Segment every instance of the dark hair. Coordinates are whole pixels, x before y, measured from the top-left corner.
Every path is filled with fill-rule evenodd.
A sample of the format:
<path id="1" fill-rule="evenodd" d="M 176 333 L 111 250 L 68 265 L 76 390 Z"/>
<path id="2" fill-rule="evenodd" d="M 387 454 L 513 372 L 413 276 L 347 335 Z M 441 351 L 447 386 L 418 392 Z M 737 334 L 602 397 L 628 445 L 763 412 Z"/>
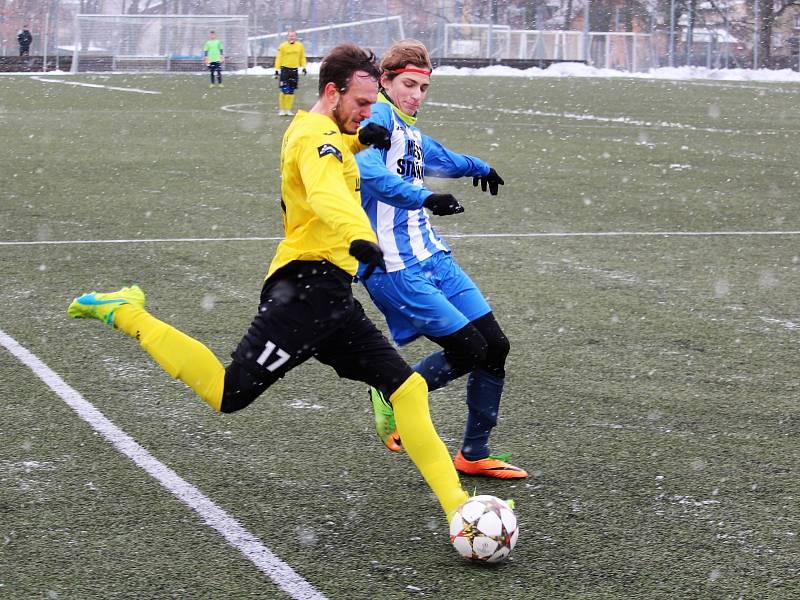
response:
<path id="1" fill-rule="evenodd" d="M 370 50 L 362 48 L 352 43 L 343 43 L 332 49 L 322 60 L 319 73 L 319 95 L 322 96 L 327 83 L 333 82 L 340 93 L 346 92 L 353 74 L 358 71 L 362 71 L 379 81 L 380 73 L 376 63 L 376 55 Z"/>

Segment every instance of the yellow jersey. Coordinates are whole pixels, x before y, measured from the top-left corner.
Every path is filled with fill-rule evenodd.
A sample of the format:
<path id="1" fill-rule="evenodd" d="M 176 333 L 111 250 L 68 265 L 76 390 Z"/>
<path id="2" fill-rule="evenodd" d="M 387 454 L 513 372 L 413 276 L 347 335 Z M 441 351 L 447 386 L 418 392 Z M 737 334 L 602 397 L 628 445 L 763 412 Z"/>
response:
<path id="1" fill-rule="evenodd" d="M 275 64 L 274 69 L 278 71 L 281 67 L 294 68 L 302 68 L 306 67 L 306 58 L 303 44 L 297 40 L 293 43 L 285 41 L 279 45 L 275 59 Z"/>
<path id="2" fill-rule="evenodd" d="M 284 216 L 285 238 L 279 243 L 266 277 L 292 261 L 328 261 L 352 275 L 357 272 L 358 262 L 349 252 L 350 243 L 358 238 L 377 243 L 377 238 L 361 205 L 359 170 L 353 154 L 366 148 L 354 135 L 342 134 L 334 121 L 329 116 L 300 110 L 284 134 L 281 152 L 281 193 Z"/>

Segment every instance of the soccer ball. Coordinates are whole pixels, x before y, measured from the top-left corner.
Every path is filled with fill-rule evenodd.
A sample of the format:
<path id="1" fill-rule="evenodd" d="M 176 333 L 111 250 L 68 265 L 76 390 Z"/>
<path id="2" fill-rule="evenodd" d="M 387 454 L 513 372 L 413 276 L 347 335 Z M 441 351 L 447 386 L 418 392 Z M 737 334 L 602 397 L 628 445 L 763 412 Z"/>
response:
<path id="1" fill-rule="evenodd" d="M 450 522 L 450 538 L 453 545 L 464 558 L 480 562 L 496 563 L 504 560 L 515 546 L 519 533 L 517 519 L 510 505 L 505 501 L 491 495 L 477 495 L 469 498 L 459 507 Z"/>

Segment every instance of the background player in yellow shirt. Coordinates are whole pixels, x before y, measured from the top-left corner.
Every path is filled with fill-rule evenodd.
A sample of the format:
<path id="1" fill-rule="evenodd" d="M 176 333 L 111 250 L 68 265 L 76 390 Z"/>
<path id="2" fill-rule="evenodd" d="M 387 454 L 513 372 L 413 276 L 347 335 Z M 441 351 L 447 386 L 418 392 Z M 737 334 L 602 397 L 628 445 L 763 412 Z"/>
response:
<path id="1" fill-rule="evenodd" d="M 279 115 L 293 115 L 294 92 L 298 86 L 299 78 L 298 69 L 302 68 L 302 73 L 307 75 L 305 50 L 302 42 L 298 41 L 296 31 L 289 29 L 287 33 L 287 40 L 281 43 L 277 51 L 275 59 L 275 78 L 279 78 Z"/>
<path id="2" fill-rule="evenodd" d="M 389 132 L 378 124 L 359 128 L 377 98 L 379 72 L 373 54 L 350 43 L 335 47 L 321 63 L 318 101 L 309 112 L 301 111 L 286 130 L 281 149 L 281 191 L 285 233 L 268 270 L 256 316 L 232 355 L 232 362 L 225 368 L 207 347 L 144 310 L 145 295 L 137 285 L 111 293 L 89 293 L 75 299 L 68 308 L 69 317 L 96 318 L 134 338 L 171 376 L 184 382 L 217 411 L 228 413 L 243 409 L 290 370 L 312 357 L 334 368 L 339 376 L 360 381 L 381 390 L 393 405 L 397 430 L 409 455 L 437 497 L 448 519 L 467 498 L 446 448 L 431 423 L 425 379 L 415 373 L 369 319 L 352 293 L 352 282 L 360 262 L 366 266 L 361 278 L 368 279 L 376 267 L 385 268 L 382 252 L 360 202 L 360 176 L 353 153 L 372 145 L 385 149 L 389 147 Z"/>

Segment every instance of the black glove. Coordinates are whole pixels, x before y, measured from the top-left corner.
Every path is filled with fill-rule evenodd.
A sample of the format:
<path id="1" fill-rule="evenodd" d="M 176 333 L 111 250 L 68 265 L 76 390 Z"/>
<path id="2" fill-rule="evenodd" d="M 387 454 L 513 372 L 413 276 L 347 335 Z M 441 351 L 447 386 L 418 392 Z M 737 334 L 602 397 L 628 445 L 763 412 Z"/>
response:
<path id="1" fill-rule="evenodd" d="M 432 194 L 424 201 L 423 206 L 431 211 L 435 216 L 442 216 L 463 213 L 464 209 L 453 195 L 449 194 L 436 194 Z"/>
<path id="2" fill-rule="evenodd" d="M 304 66 L 304 68 L 302 68 L 302 73 L 303 75 L 307 75 L 307 70 Z"/>
<path id="3" fill-rule="evenodd" d="M 349 253 L 359 261 L 367 266 L 361 279 L 365 281 L 369 278 L 377 267 L 379 267 L 386 271 L 386 267 L 381 248 L 377 244 L 364 240 L 357 239 L 350 244 Z"/>
<path id="4" fill-rule="evenodd" d="M 359 142 L 365 145 L 371 145 L 377 149 L 388 150 L 391 146 L 391 136 L 389 131 L 384 127 L 374 123 L 369 123 L 358 130 L 358 138 Z"/>
<path id="5" fill-rule="evenodd" d="M 489 174 L 478 177 L 473 177 L 473 186 L 477 187 L 479 180 L 480 182 L 482 191 L 485 192 L 489 187 L 490 194 L 494 196 L 498 194 L 498 185 L 504 185 L 504 181 L 494 169 L 490 168 Z"/>
<path id="6" fill-rule="evenodd" d="M 279 77 L 279 72 L 277 69 L 274 73 L 274 79 L 278 79 Z"/>

